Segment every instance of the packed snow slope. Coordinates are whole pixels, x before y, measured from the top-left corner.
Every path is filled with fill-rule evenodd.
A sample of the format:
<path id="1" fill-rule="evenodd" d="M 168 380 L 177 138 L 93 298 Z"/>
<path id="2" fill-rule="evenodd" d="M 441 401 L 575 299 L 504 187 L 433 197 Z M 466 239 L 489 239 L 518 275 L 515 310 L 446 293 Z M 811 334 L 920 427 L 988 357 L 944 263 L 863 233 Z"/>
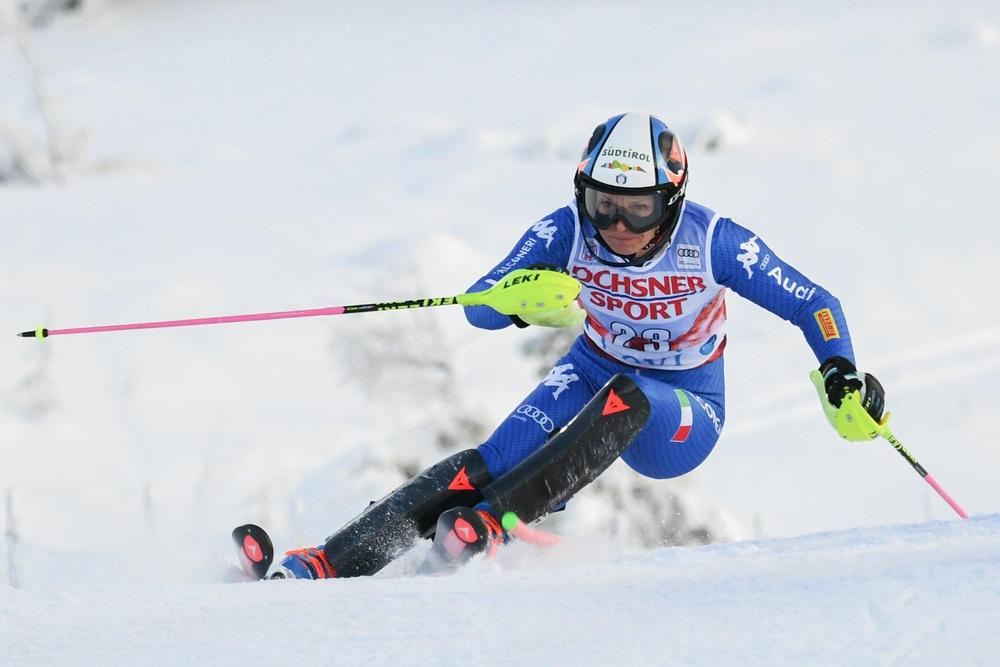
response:
<path id="1" fill-rule="evenodd" d="M 0 173 L 11 173 L 11 145 L 36 167 L 37 182 L 0 180 L 0 333 L 0 494 L 5 551 L 0 558 L 0 662 L 236 662 L 253 655 L 275 665 L 302 656 L 334 662 L 464 662 L 471 655 L 588 662 L 629 660 L 721 663 L 988 662 L 997 652 L 997 447 L 994 435 L 1000 361 L 1000 306 L 993 288 L 1000 235 L 1000 4 L 911 2 L 625 3 L 355 3 L 257 0 L 197 2 L 94 1 L 80 13 L 19 34 L 6 11 L 0 19 Z M 503 256 L 528 226 L 570 199 L 572 171 L 595 124 L 626 109 L 658 114 L 681 134 L 691 161 L 690 197 L 755 230 L 783 257 L 842 299 L 861 366 L 883 380 L 896 434 L 975 519 L 962 523 L 886 443 L 842 444 L 826 424 L 806 375 L 816 364 L 797 330 L 735 296 L 728 299 L 727 422 L 719 446 L 697 472 L 659 487 L 691 501 L 728 534 L 758 541 L 635 555 L 593 527 L 585 498 L 570 503 L 573 547 L 547 554 L 521 551 L 442 580 L 406 577 L 406 563 L 376 579 L 301 585 L 227 585 L 230 528 L 250 520 L 266 525 L 282 548 L 313 544 L 407 476 L 476 438 L 440 436 L 467 416 L 492 427 L 537 381 L 519 346 L 537 331 L 473 331 L 457 309 L 54 338 L 41 345 L 11 335 L 42 324 L 53 328 L 293 309 L 460 293 Z M 645 500 L 613 510 L 623 516 L 644 511 Z"/>
<path id="2" fill-rule="evenodd" d="M 321 582 L 200 583 L 122 582 L 115 572 L 68 591 L 56 585 L 30 590 L 0 589 L 0 636 L 5 664 L 176 664 L 205 663 L 281 665 L 304 661 L 332 664 L 697 664 L 714 665 L 995 664 L 1000 639 L 994 631 L 1000 621 L 1000 514 L 959 522 L 940 522 L 693 548 L 677 548 L 610 558 L 607 544 L 570 543 L 542 553 L 520 544 L 491 562 L 476 561 L 452 577 L 397 576 Z"/>

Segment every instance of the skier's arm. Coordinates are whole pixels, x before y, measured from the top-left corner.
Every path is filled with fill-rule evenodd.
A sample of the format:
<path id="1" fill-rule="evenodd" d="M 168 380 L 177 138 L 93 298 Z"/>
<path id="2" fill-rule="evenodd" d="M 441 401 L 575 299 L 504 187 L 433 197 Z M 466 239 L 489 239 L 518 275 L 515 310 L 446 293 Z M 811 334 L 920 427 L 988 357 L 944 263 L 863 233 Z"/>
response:
<path id="1" fill-rule="evenodd" d="M 514 246 L 510 253 L 490 271 L 469 288 L 468 292 L 480 292 L 495 284 L 516 269 L 539 265 L 550 265 L 560 268 L 567 267 L 574 235 L 575 218 L 569 207 L 564 207 L 531 226 Z M 510 316 L 502 314 L 487 306 L 471 306 L 463 308 L 469 322 L 476 327 L 486 329 L 500 329 L 511 325 L 513 321 Z"/>
<path id="2" fill-rule="evenodd" d="M 720 219 L 716 224 L 711 250 L 712 268 L 716 281 L 748 299 L 798 326 L 803 332 L 820 365 L 810 376 L 817 389 L 824 412 L 835 430 L 847 440 L 868 439 L 875 436 L 868 434 L 857 435 L 847 428 L 847 422 L 837 417 L 846 394 L 856 392 L 861 406 L 876 423 L 881 419 L 884 407 L 884 389 L 873 375 L 857 371 L 847 325 L 839 300 L 822 287 L 812 282 L 796 269 L 783 261 L 755 234 L 728 219 Z"/>
<path id="3" fill-rule="evenodd" d="M 840 356 L 854 362 L 854 355 L 847 324 L 839 300 L 824 288 L 810 280 L 795 268 L 782 260 L 753 232 L 726 218 L 720 218 L 715 226 L 711 248 L 712 269 L 716 281 L 800 328 L 817 359 L 821 363 L 833 357 Z"/>

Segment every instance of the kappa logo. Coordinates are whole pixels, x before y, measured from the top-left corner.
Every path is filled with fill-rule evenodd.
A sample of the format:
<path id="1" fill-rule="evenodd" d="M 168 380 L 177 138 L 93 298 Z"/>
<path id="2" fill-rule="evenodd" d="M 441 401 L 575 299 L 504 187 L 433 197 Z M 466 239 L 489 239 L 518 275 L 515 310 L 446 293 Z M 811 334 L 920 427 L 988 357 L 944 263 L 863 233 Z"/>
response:
<path id="1" fill-rule="evenodd" d="M 517 409 L 515 413 L 524 415 L 534 421 L 547 433 L 551 433 L 554 429 L 554 421 L 545 413 L 536 407 L 528 404 L 524 404 Z"/>
<path id="2" fill-rule="evenodd" d="M 758 238 L 757 235 L 754 235 L 739 246 L 744 252 L 737 255 L 736 259 L 742 264 L 747 273 L 749 279 L 753 277 L 752 267 L 757 264 L 759 259 L 760 247 L 757 242 Z"/>
<path id="3" fill-rule="evenodd" d="M 557 230 L 552 220 L 550 219 L 546 219 L 536 223 L 532 226 L 531 231 L 535 232 L 539 239 L 546 241 L 546 248 L 549 248 Z"/>
<path id="4" fill-rule="evenodd" d="M 566 390 L 572 382 L 579 380 L 578 374 L 567 372 L 573 370 L 573 363 L 553 367 L 543 381 L 543 386 L 550 387 L 554 387 L 553 398 L 557 400 L 562 392 Z"/>

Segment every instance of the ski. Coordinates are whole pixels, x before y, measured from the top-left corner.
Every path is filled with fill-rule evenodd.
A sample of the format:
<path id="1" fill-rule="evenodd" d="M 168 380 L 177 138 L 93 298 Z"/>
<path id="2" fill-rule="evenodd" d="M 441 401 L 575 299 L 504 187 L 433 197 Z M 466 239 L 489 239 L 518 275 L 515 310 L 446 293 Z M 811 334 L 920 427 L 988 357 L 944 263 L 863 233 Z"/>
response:
<path id="1" fill-rule="evenodd" d="M 254 524 L 247 524 L 235 528 L 231 533 L 241 568 L 246 575 L 255 580 L 260 580 L 265 577 L 272 563 L 274 555 L 274 549 L 270 538 L 264 529 Z"/>

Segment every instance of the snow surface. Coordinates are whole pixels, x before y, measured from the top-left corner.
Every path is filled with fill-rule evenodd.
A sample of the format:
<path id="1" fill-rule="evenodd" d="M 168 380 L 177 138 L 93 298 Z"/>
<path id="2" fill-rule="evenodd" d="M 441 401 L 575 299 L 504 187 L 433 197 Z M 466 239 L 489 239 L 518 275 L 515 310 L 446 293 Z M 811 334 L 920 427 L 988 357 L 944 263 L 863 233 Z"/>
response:
<path id="1" fill-rule="evenodd" d="M 666 119 L 685 138 L 693 166 L 690 196 L 751 228 L 844 302 L 860 364 L 884 381 L 896 434 L 975 519 L 961 523 L 887 444 L 845 445 L 826 426 L 805 375 L 816 363 L 796 330 L 736 297 L 729 299 L 728 421 L 718 449 L 696 473 L 662 487 L 696 500 L 731 535 L 757 541 L 638 553 L 578 524 L 564 553 L 513 550 L 499 562 L 476 564 L 452 578 L 407 578 L 406 562 L 374 580 L 268 586 L 225 584 L 231 526 L 254 520 L 268 526 L 282 547 L 313 543 L 404 478 L 382 461 L 420 468 L 439 457 L 427 425 L 453 408 L 431 395 L 373 392 L 348 374 L 347 353 L 372 327 L 412 339 L 411 326 L 436 327 L 454 356 L 453 381 L 463 410 L 496 424 L 532 385 L 530 364 L 516 351 L 527 333 L 471 331 L 458 309 L 60 338 L 40 344 L 13 338 L 0 349 L 0 489 L 10 498 L 2 575 L 18 586 L 0 588 L 0 662 L 229 662 L 260 655 L 271 665 L 302 657 L 338 663 L 451 663 L 489 656 L 497 661 L 735 663 L 993 663 L 997 654 L 997 449 L 992 427 L 1000 364 L 1000 306 L 993 289 L 1000 191 L 1000 5 L 994 2 L 918 3 L 662 3 L 467 3 L 153 2 L 105 0 L 26 35 L 66 160 L 39 183 L 0 181 L 0 331 L 293 309 L 460 292 L 502 255 L 531 222 L 567 201 L 579 148 L 597 121 L 624 110 L 651 111 Z M 44 138 L 29 77 L 5 12 L 0 43 L 0 134 L 44 165 Z"/>
<path id="2" fill-rule="evenodd" d="M 938 522 L 705 547 L 664 549 L 639 555 L 609 557 L 613 547 L 606 544 L 569 544 L 542 552 L 518 544 L 492 562 L 476 561 L 452 577 L 395 576 L 314 582 L 206 583 L 93 581 L 85 588 L 2 589 L 0 625 L 5 664 L 83 663 L 88 664 L 291 664 L 302 659 L 332 664 L 763 664 L 995 664 L 1000 644 L 994 631 L 1000 621 L 1000 514 L 959 522 Z"/>

